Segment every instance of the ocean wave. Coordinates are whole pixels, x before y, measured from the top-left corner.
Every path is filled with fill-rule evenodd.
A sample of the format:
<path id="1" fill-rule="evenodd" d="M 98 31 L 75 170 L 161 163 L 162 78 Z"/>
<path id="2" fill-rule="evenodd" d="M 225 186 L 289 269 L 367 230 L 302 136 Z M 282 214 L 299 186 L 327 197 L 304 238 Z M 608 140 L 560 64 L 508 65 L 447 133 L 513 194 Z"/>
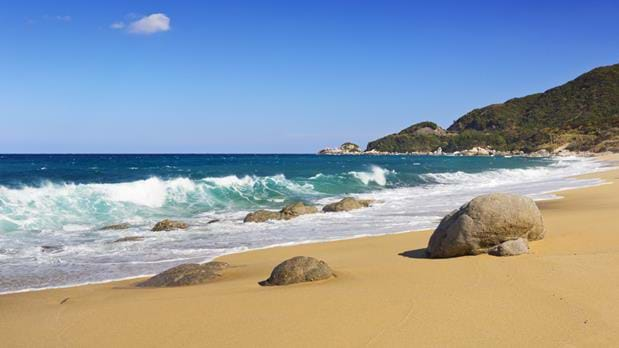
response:
<path id="1" fill-rule="evenodd" d="M 432 184 L 455 185 L 495 186 L 507 183 L 514 182 L 516 179 L 522 181 L 533 180 L 544 177 L 549 174 L 552 170 L 542 167 L 537 168 L 519 169 L 502 169 L 477 173 L 467 173 L 462 171 L 437 173 L 429 173 L 420 175 L 420 178 L 426 182 Z"/>
<path id="2" fill-rule="evenodd" d="M 235 210 L 272 205 L 294 197 L 310 197 L 317 194 L 311 183 L 297 183 L 287 179 L 284 175 L 262 177 L 251 176 L 239 177 L 233 176 L 206 178 L 195 180 L 184 177 L 166 180 L 155 177 L 130 182 L 98 184 L 53 183 L 47 182 L 39 186 L 24 186 L 17 188 L 0 187 L 0 232 L 22 229 L 27 230 L 67 229 L 76 230 L 74 226 L 89 225 L 93 226 L 120 221 L 131 221 L 139 223 L 162 217 L 173 216 L 188 217 L 208 210 Z"/>
<path id="3" fill-rule="evenodd" d="M 267 176 L 239 176 L 205 177 L 197 180 L 184 177 L 165 179 L 156 177 L 128 182 L 79 184 L 46 182 L 38 186 L 25 186 L 14 188 L 0 186 L 0 232 L 20 230 L 62 230 L 66 232 L 74 232 L 121 221 L 139 225 L 170 217 L 189 218 L 208 212 L 237 212 L 265 208 L 278 209 L 283 203 L 295 200 L 318 202 L 322 199 L 331 199 L 348 194 L 359 194 L 401 187 L 413 187 L 420 184 L 448 186 L 452 189 L 492 187 L 522 182 L 531 182 L 555 176 L 566 176 L 591 171 L 594 166 L 591 161 L 571 158 L 563 158 L 538 167 L 490 170 L 476 173 L 468 173 L 463 171 L 428 173 L 401 178 L 396 171 L 372 165 L 366 171 L 350 171 L 337 174 L 318 173 L 308 178 L 288 178 L 282 174 Z M 435 191 L 440 192 L 446 189 L 434 187 Z"/>
<path id="4" fill-rule="evenodd" d="M 451 172 L 428 173 L 419 175 L 420 179 L 429 184 L 452 185 L 484 187 L 489 187 L 543 180 L 559 177 L 566 177 L 599 170 L 601 168 L 600 164 L 592 160 L 584 160 L 581 158 L 568 158 L 555 158 L 548 165 L 535 166 L 527 168 L 518 168 L 490 170 L 474 173 L 469 173 L 461 171 Z"/>
<path id="5" fill-rule="evenodd" d="M 447 213 L 478 194 L 497 191 L 520 193 L 537 199 L 549 197 L 548 192 L 565 188 L 599 184 L 597 180 L 575 180 L 567 177 L 601 169 L 596 161 L 570 158 L 550 161 L 529 168 L 497 169 L 477 172 L 451 171 L 417 174 L 402 169 L 397 172 L 377 166 L 369 166 L 366 170 L 318 173 L 301 178 L 279 174 L 270 176 L 227 176 L 193 179 L 184 177 L 167 179 L 157 177 L 114 184 L 80 184 L 48 182 L 38 186 L 0 187 L 0 232 L 20 231 L 16 233 L 0 233 L 0 278 L 4 279 L 0 291 L 12 291 L 100 281 L 155 273 L 183 262 L 201 262 L 234 251 L 325 240 L 342 239 L 362 235 L 373 235 L 431 228 Z M 330 203 L 346 195 L 375 199 L 381 202 L 369 208 L 337 214 L 311 214 L 287 221 L 259 224 L 243 224 L 242 220 L 247 211 L 262 207 L 277 209 L 290 200 L 302 199 L 318 205 Z M 190 230 L 166 233 L 148 233 L 154 222 L 163 218 L 180 218 L 190 224 Z M 126 230 L 96 230 L 102 225 L 127 221 L 133 226 Z M 128 236 L 146 236 L 140 243 L 110 243 L 116 239 Z M 61 247 L 57 253 L 44 252 L 42 245 Z M 213 219 L 219 219 L 218 223 L 208 224 Z"/>
<path id="6" fill-rule="evenodd" d="M 375 165 L 372 165 L 370 171 L 365 172 L 363 171 L 352 171 L 348 173 L 360 181 L 365 185 L 372 183 L 374 183 L 380 186 L 385 186 L 387 183 L 387 176 L 396 174 L 396 172 L 391 170 L 385 169 Z"/>

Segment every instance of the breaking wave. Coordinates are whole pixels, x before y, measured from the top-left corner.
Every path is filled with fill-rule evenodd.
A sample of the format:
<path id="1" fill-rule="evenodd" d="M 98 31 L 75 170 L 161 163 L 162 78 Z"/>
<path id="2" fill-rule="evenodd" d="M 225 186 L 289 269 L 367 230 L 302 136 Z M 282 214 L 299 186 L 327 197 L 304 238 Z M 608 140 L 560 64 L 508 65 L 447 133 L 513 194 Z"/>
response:
<path id="1" fill-rule="evenodd" d="M 352 176 L 356 178 L 360 181 L 365 185 L 372 183 L 374 183 L 381 186 L 385 186 L 387 183 L 387 176 L 391 174 L 396 174 L 396 172 L 385 169 L 378 166 L 371 166 L 371 170 L 368 172 L 363 172 L 353 171 L 349 172 Z"/>
<path id="2" fill-rule="evenodd" d="M 184 176 L 165 179 L 156 175 L 146 179 L 115 183 L 83 183 L 45 182 L 39 185 L 0 186 L 0 280 L 0 292 L 111 280 L 154 273 L 183 262 L 201 262 L 228 253 L 277 245 L 287 245 L 312 241 L 338 239 L 432 228 L 446 213 L 479 194 L 498 191 L 519 193 L 539 199 L 552 197 L 547 193 L 567 188 L 599 184 L 599 179 L 577 180 L 569 177 L 602 169 L 598 161 L 576 158 L 564 158 L 522 168 L 466 170 L 467 158 L 453 163 L 451 159 L 417 159 L 417 161 L 444 160 L 448 165 L 430 173 L 417 162 L 399 166 L 397 171 L 370 164 L 362 170 L 322 168 L 324 172 L 301 176 L 279 174 L 266 176 L 246 175 L 228 175 L 198 178 Z M 289 221 L 279 221 L 260 224 L 242 224 L 243 216 L 249 211 L 257 209 L 279 209 L 288 202 L 301 200 L 320 206 L 349 195 L 375 199 L 379 202 L 370 208 L 343 213 L 306 215 Z M 158 233 L 148 232 L 154 222 L 165 218 L 177 218 L 190 223 L 189 231 Z M 132 226 L 126 230 L 98 230 L 105 224 L 127 222 Z M 110 243 L 116 239 L 128 236 L 141 236 L 145 239 L 138 243 Z M 51 251 L 43 251 L 41 246 L 51 246 Z"/>
<path id="3" fill-rule="evenodd" d="M 286 201 L 295 200 L 309 201 L 332 194 L 355 193 L 367 191 L 373 185 L 386 186 L 387 176 L 394 172 L 373 165 L 369 172 L 353 172 L 341 175 L 326 175 L 318 174 L 308 179 L 303 178 L 292 180 L 281 174 L 261 177 L 255 176 L 241 176 L 208 177 L 198 180 L 194 180 L 184 177 L 166 180 L 156 177 L 129 182 L 98 184 L 83 184 L 46 182 L 39 186 L 24 186 L 16 188 L 0 187 L 0 231 L 61 229 L 68 225 L 85 225 L 96 226 L 121 220 L 139 223 L 165 216 L 189 217 L 195 214 L 211 211 L 231 211 L 275 207 Z"/>

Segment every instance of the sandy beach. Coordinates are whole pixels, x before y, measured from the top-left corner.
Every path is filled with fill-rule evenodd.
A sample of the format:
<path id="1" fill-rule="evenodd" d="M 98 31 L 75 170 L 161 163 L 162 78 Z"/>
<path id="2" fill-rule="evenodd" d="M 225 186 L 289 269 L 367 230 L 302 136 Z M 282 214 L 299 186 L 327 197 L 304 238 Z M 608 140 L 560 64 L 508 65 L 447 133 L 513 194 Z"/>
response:
<path id="1" fill-rule="evenodd" d="M 421 347 L 462 346 L 548 346 L 555 347 L 614 346 L 619 340 L 619 205 L 619 169 L 588 175 L 608 181 L 605 185 L 557 193 L 564 199 L 539 202 L 547 228 L 546 239 L 531 243 L 531 254 L 504 258 L 485 255 L 443 259 L 426 259 L 425 250 L 431 231 L 415 232 L 252 251 L 218 258 L 233 265 L 222 279 L 206 285 L 160 289 L 140 289 L 133 287 L 137 280 L 15 294 L 0 296 L 0 335 L 4 347 L 60 347 L 181 346 L 185 347 L 226 346 L 410 346 Z M 337 275 L 335 279 L 282 287 L 260 287 L 258 282 L 267 278 L 272 268 L 283 260 L 296 255 L 312 256 L 327 261 Z"/>

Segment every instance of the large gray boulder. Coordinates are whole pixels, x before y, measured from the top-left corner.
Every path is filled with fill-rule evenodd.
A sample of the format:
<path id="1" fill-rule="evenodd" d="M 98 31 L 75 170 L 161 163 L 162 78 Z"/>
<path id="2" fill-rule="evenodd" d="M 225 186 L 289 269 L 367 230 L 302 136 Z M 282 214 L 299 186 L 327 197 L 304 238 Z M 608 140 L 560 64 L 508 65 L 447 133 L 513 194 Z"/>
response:
<path id="1" fill-rule="evenodd" d="M 369 207 L 374 200 L 368 200 L 358 199 L 350 197 L 347 197 L 335 203 L 328 204 L 323 207 L 323 212 L 340 212 Z"/>
<path id="2" fill-rule="evenodd" d="M 333 272 L 325 262 L 311 257 L 298 256 L 284 261 L 275 267 L 267 280 L 260 282 L 261 286 L 287 285 L 296 283 L 320 280 L 327 279 L 333 276 Z"/>
<path id="3" fill-rule="evenodd" d="M 230 266 L 228 263 L 222 262 L 211 262 L 203 264 L 182 264 L 167 270 L 152 277 L 136 285 L 139 287 L 169 287 L 193 285 L 205 283 L 221 277 L 223 270 Z"/>
<path id="4" fill-rule="evenodd" d="M 181 221 L 178 221 L 166 219 L 155 224 L 155 226 L 150 230 L 153 231 L 168 231 L 182 229 L 186 229 L 188 228 L 188 224 Z"/>
<path id="5" fill-rule="evenodd" d="M 516 240 L 520 238 L 528 240 L 538 240 L 544 238 L 544 227 L 541 213 L 533 200 L 523 196 L 512 194 L 495 193 L 476 197 L 468 203 L 444 217 L 430 239 L 427 251 L 430 257 L 439 258 L 486 253 L 489 249 L 507 241 Z"/>
<path id="6" fill-rule="evenodd" d="M 317 213 L 318 211 L 316 207 L 312 206 L 308 206 L 301 202 L 297 202 L 289 205 L 285 207 L 279 211 L 259 210 L 249 214 L 244 218 L 244 222 L 264 222 L 270 220 L 288 220 L 297 217 L 301 215 Z"/>

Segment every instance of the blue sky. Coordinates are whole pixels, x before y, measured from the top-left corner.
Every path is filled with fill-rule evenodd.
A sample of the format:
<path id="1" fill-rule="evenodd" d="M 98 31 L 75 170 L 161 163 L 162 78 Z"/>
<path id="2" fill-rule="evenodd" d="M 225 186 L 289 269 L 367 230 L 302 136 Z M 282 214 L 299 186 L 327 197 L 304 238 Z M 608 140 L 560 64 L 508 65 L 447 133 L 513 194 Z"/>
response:
<path id="1" fill-rule="evenodd" d="M 615 1 L 404 1 L 137 1 L 3 1 L 0 5 L 0 126 L 0 152 L 250 152 L 313 152 L 322 147 L 353 141 L 365 146 L 368 141 L 399 130 L 417 121 L 432 120 L 444 126 L 472 109 L 550 88 L 569 80 L 594 67 L 619 62 L 619 2 Z"/>

